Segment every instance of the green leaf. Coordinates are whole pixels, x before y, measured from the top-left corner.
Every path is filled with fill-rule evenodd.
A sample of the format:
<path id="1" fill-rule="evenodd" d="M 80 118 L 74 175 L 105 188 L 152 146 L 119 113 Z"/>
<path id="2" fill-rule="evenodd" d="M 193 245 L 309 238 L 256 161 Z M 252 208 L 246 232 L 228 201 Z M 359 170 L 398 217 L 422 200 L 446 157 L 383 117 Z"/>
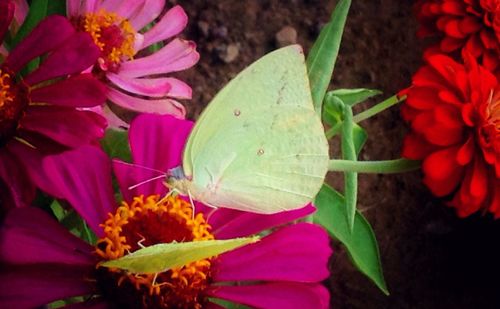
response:
<path id="1" fill-rule="evenodd" d="M 36 25 L 44 18 L 47 16 L 48 0 L 33 0 L 29 9 L 28 14 L 23 24 L 20 28 L 16 35 L 13 39 L 12 44 L 12 48 L 18 44 L 27 34 L 31 32 Z"/>
<path id="2" fill-rule="evenodd" d="M 118 158 L 124 161 L 129 162 L 131 161 L 131 156 L 128 138 L 127 132 L 125 131 L 110 129 L 106 131 L 105 137 L 101 141 L 101 145 L 104 151 L 107 153 L 109 157 L 114 158 Z"/>
<path id="3" fill-rule="evenodd" d="M 213 298 L 210 298 L 210 302 L 212 302 L 216 304 L 221 306 L 226 309 L 250 309 L 252 308 L 241 304 L 234 303 L 226 300 L 225 300 Z"/>
<path id="4" fill-rule="evenodd" d="M 380 258 L 379 250 L 375 235 L 370 225 L 364 217 L 358 212 L 356 212 L 353 231 L 351 233 L 345 220 L 346 212 L 344 197 L 327 185 L 324 185 L 317 196 L 314 203 L 317 208 L 314 218 L 314 222 L 321 225 L 327 229 L 331 236 L 339 240 L 346 248 L 355 266 L 364 274 L 369 278 L 387 295 L 389 294 L 384 278 Z"/>
<path id="5" fill-rule="evenodd" d="M 371 97 L 381 94 L 382 92 L 378 90 L 359 88 L 355 89 L 338 89 L 328 92 L 325 97 L 325 101 L 331 100 L 331 97 L 336 97 L 342 100 L 346 105 L 353 106 L 366 100 Z"/>
<path id="6" fill-rule="evenodd" d="M 55 200 L 51 203 L 50 208 L 52 211 L 52 212 L 58 221 L 62 221 L 67 215 L 67 212 L 57 200 Z"/>
<path id="7" fill-rule="evenodd" d="M 340 0 L 337 5 L 332 14 L 330 22 L 326 24 L 312 48 L 307 58 L 307 62 L 308 74 L 310 82 L 313 102 L 317 114 L 321 116 L 322 102 L 331 79 L 339 49 L 344 28 L 351 3 L 351 0 Z"/>
<path id="8" fill-rule="evenodd" d="M 332 96 L 325 99 L 324 103 L 323 116 L 323 121 L 329 125 L 333 127 L 341 124 L 343 120 L 344 106 L 343 102 L 337 97 Z"/>
<path id="9" fill-rule="evenodd" d="M 98 264 L 101 266 L 121 269 L 136 274 L 151 274 L 163 272 L 170 269 L 180 267 L 189 263 L 208 258 L 230 251 L 242 246 L 257 242 L 259 239 L 258 235 L 253 237 L 239 238 L 224 240 L 211 240 L 183 242 L 162 243 L 142 248 L 122 257 L 118 259 L 108 261 Z"/>
<path id="10" fill-rule="evenodd" d="M 358 156 L 368 137 L 366 131 L 360 126 L 354 123 L 353 126 L 352 131 L 353 141 L 356 153 L 357 157 Z"/>
<path id="11" fill-rule="evenodd" d="M 344 118 L 342 126 L 342 136 L 341 143 L 342 157 L 344 160 L 357 161 L 357 155 L 354 143 L 353 128 L 353 114 L 352 109 L 349 105 L 344 105 Z M 358 179 L 356 172 L 344 171 L 345 205 L 347 212 L 347 216 L 346 218 L 351 232 L 353 230 L 354 220 L 356 211 Z"/>

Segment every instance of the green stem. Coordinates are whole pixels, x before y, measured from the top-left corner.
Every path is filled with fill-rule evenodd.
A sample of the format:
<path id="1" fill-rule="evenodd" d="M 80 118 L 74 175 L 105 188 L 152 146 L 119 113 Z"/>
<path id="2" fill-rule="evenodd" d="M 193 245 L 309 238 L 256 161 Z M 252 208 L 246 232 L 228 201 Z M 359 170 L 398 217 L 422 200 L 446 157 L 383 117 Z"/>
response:
<path id="1" fill-rule="evenodd" d="M 394 173 L 399 173 L 412 171 L 416 170 L 420 168 L 420 161 L 409 160 L 401 158 L 401 159 L 390 160 L 376 161 L 361 161 L 339 160 L 330 160 L 329 165 L 329 171 L 346 172 L 371 173 L 387 174 Z"/>
<path id="2" fill-rule="evenodd" d="M 353 117 L 353 122 L 358 123 L 371 117 L 399 103 L 405 100 L 406 96 L 399 97 L 398 95 L 393 95 L 393 96 L 358 114 Z M 328 131 L 327 129 L 326 136 L 328 140 L 339 133 L 342 126 L 342 122 L 340 122 L 331 127 Z"/>

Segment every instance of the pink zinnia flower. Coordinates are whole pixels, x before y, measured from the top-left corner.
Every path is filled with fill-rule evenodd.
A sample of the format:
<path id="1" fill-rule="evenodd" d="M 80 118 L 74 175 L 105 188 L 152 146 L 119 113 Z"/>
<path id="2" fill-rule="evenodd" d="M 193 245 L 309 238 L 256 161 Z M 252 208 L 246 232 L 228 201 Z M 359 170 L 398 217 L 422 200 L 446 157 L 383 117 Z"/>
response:
<path id="1" fill-rule="evenodd" d="M 105 80 L 108 86 L 108 100 L 117 105 L 129 110 L 140 112 L 163 114 L 169 114 L 183 118 L 185 114 L 185 107 L 174 99 L 190 99 L 192 95 L 191 88 L 183 82 L 175 78 L 164 76 L 168 73 L 184 70 L 194 65 L 199 59 L 195 43 L 177 38 L 172 40 L 162 48 L 152 54 L 148 54 L 147 48 L 156 43 L 162 42 L 175 36 L 183 30 L 187 23 L 187 15 L 180 6 L 176 6 L 167 11 L 153 27 L 148 27 L 165 10 L 165 0 L 67 0 L 67 14 L 80 30 L 90 33 L 101 51 L 99 59 L 93 70 L 94 74 Z M 118 119 L 106 105 L 104 112 L 114 124 Z"/>
<path id="2" fill-rule="evenodd" d="M 160 181 L 128 190 L 147 174 L 137 176 L 133 167 L 117 162 L 114 167 L 125 201 L 117 208 L 114 200 L 111 179 L 111 161 L 95 147 L 86 147 L 45 159 L 44 169 L 51 174 L 50 180 L 60 193 L 80 214 L 99 238 L 95 248 L 72 235 L 48 215 L 35 208 L 15 209 L 8 214 L 0 232 L 0 262 L 5 266 L 0 275 L 0 307 L 34 307 L 73 296 L 94 295 L 88 305 L 103 307 L 190 308 L 223 308 L 212 301 L 219 299 L 260 308 L 329 308 L 329 293 L 319 282 L 328 276 L 328 259 L 331 254 L 328 235 L 318 226 L 307 223 L 282 225 L 311 213 L 315 208 L 309 205 L 302 209 L 271 215 L 262 215 L 226 209 L 213 210 L 197 203 L 194 215 L 191 204 L 177 195 L 158 201 L 167 191 Z M 255 234 L 271 228 L 276 228 L 258 242 L 212 258 L 199 261 L 158 274 L 153 286 L 153 275 L 134 275 L 95 266 L 99 261 L 117 258 L 138 248 L 137 242 L 143 238 L 145 246 L 159 243 L 205 239 L 225 239 Z M 179 165 L 182 148 L 193 124 L 168 116 L 140 115 L 131 123 L 130 140 L 134 164 L 146 167 L 140 171 L 156 169 L 166 170 Z"/>
<path id="3" fill-rule="evenodd" d="M 96 142 L 103 134 L 106 124 L 105 119 L 94 112 L 78 110 L 81 108 L 89 108 L 103 104 L 105 97 L 103 85 L 90 74 L 77 74 L 96 61 L 99 52 L 89 35 L 84 33 L 77 33 L 69 21 L 62 16 L 51 16 L 42 21 L 27 37 L 12 50 L 0 67 L 0 204 L 9 207 L 13 205 L 22 206 L 29 204 L 35 195 L 35 186 L 44 185 L 37 172 L 40 166 L 40 160 L 45 155 Z M 31 60 L 40 56 L 46 56 L 36 70 L 24 77 L 19 76 L 20 70 Z M 5 15 L 12 18 L 11 5 L 1 4 L 0 9 L 0 34 L 4 34 L 9 23 L 4 20 Z"/>

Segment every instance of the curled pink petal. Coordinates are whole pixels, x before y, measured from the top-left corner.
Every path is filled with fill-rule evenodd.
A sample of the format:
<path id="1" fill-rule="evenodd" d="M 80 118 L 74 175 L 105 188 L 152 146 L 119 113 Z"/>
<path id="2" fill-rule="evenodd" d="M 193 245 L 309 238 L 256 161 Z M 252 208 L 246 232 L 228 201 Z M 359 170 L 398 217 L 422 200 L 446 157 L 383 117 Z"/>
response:
<path id="1" fill-rule="evenodd" d="M 126 91 L 136 94 L 152 97 L 165 97 L 169 92 L 171 88 L 169 81 L 165 78 L 139 78 L 129 78 L 118 75 L 109 72 L 106 76 L 109 80 L 120 88 Z"/>
<path id="2" fill-rule="evenodd" d="M 31 60 L 54 49 L 75 33 L 75 30 L 69 21 L 64 17 L 56 15 L 51 15 L 43 20 L 27 35 L 25 39 L 20 42 L 10 53 L 4 64 L 5 65 L 15 72 L 19 71 L 23 66 Z"/>
<path id="3" fill-rule="evenodd" d="M 186 27 L 188 20 L 187 15 L 182 7 L 177 5 L 172 8 L 163 16 L 161 20 L 148 31 L 144 35 L 144 40 L 142 48 L 145 48 L 157 42 L 165 40 L 174 36 L 178 34 Z"/>
<path id="4" fill-rule="evenodd" d="M 184 106 L 180 103 L 174 100 L 170 99 L 149 100 L 133 97 L 131 96 L 111 88 L 109 88 L 108 94 L 108 98 L 114 103 L 124 108 L 135 111 L 139 112 L 146 113 L 166 114 L 173 115 L 179 118 L 184 118 L 186 113 Z"/>
<path id="5" fill-rule="evenodd" d="M 183 39 L 175 39 L 161 49 L 157 52 L 149 56 L 130 61 L 123 63 L 118 73 L 128 77 L 140 77 L 150 75 L 161 74 L 183 70 L 193 66 L 199 59 L 199 55 L 196 50 L 196 46 L 194 42 L 182 40 Z"/>
<path id="6" fill-rule="evenodd" d="M 136 29 L 138 31 L 145 27 L 148 24 L 156 19 L 162 11 L 165 6 L 165 0 L 145 0 L 143 5 L 140 11 L 135 15 L 129 18 L 129 20 L 135 30 Z"/>
<path id="7" fill-rule="evenodd" d="M 31 101 L 38 103 L 47 103 L 65 106 L 82 107 L 91 107 L 100 105 L 105 103 L 106 97 L 106 87 L 100 82 L 92 76 L 93 75 L 88 73 L 86 74 L 79 74 L 46 86 L 34 89 L 31 93 Z"/>
<path id="8" fill-rule="evenodd" d="M 20 27 L 24 22 L 29 10 L 29 6 L 26 0 L 13 0 L 13 1 L 15 5 L 14 20 L 17 25 L 17 27 Z"/>
<path id="9" fill-rule="evenodd" d="M 94 64 L 100 53 L 98 47 L 94 44 L 92 39 L 88 33 L 80 32 L 70 38 L 59 48 L 51 53 L 40 66 L 40 67 L 25 78 L 25 82 L 30 85 L 33 85 L 43 81 L 58 77 L 79 73 Z"/>

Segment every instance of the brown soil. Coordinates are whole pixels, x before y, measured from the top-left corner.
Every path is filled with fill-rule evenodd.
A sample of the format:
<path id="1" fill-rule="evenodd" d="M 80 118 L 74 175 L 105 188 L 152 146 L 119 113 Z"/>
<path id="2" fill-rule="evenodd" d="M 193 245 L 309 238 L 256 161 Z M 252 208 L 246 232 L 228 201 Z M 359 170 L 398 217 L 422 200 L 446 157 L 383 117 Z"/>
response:
<path id="1" fill-rule="evenodd" d="M 500 224 L 488 216 L 476 216 L 463 220 L 456 218 L 453 211 L 431 196 L 420 181 L 420 174 L 416 172 L 402 175 L 360 175 L 359 208 L 372 224 L 378 238 L 386 280 L 392 296 L 386 297 L 367 279 L 352 266 L 345 251 L 338 245 L 331 263 L 332 277 L 325 283 L 331 288 L 332 308 L 499 308 L 500 269 L 497 265 L 500 255 L 495 249 L 500 235 Z M 187 10 L 190 20 L 185 36 L 197 42 L 201 60 L 195 68 L 180 74 L 194 89 L 194 99 L 187 104 L 190 118 L 195 118 L 218 90 L 239 71 L 264 54 L 276 48 L 275 34 L 287 25 L 297 29 L 299 43 L 308 51 L 322 26 L 327 20 L 336 0 L 249 0 L 189 1 L 169 1 L 180 4 Z M 411 15 L 412 0 L 370 0 L 366 1 L 353 1 L 331 88 L 360 87 L 380 89 L 388 97 L 408 85 L 412 75 L 420 64 L 421 47 L 415 37 L 416 24 Z M 399 154 L 402 140 L 407 128 L 398 115 L 400 110 L 396 107 L 362 123 L 369 133 L 369 139 L 361 155 L 361 160 L 375 160 L 396 158 Z M 340 174 L 331 174 L 327 180 L 338 187 Z M 375 102 L 369 102 L 364 108 Z"/>

